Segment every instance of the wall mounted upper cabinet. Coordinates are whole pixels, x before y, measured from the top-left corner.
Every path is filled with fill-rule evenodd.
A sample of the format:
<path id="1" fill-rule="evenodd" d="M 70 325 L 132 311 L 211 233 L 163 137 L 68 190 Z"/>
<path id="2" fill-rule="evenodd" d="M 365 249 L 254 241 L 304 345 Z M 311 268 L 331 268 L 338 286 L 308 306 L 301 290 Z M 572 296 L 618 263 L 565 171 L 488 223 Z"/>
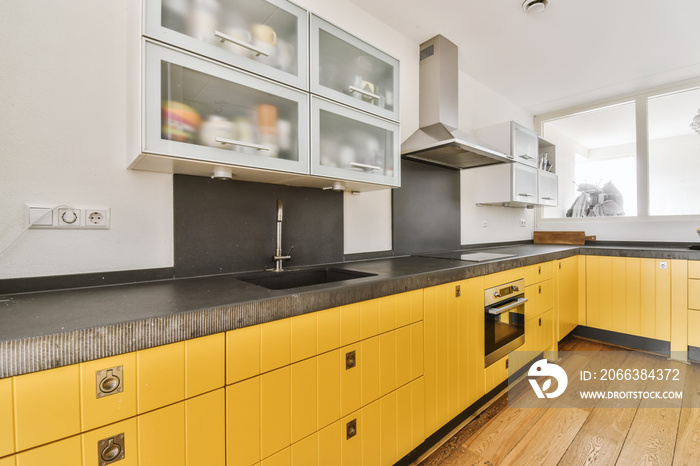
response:
<path id="1" fill-rule="evenodd" d="M 395 187 L 400 186 L 399 167 L 399 125 L 347 107 L 312 96 L 312 174 L 324 177 Z"/>
<path id="2" fill-rule="evenodd" d="M 311 92 L 395 121 L 399 121 L 399 61 L 346 32 L 311 14 L 310 52 L 311 56 Z"/>
<path id="3" fill-rule="evenodd" d="M 548 206 L 557 206 L 558 200 L 558 176 L 554 173 L 537 170 L 538 192 L 538 204 Z"/>
<path id="4" fill-rule="evenodd" d="M 536 133 L 513 121 L 509 121 L 479 129 L 474 134 L 482 141 L 499 151 L 512 156 L 518 162 L 537 168 L 538 164 L 538 137 Z"/>
<path id="5" fill-rule="evenodd" d="M 142 102 L 143 114 L 140 154 L 131 164 L 131 168 L 168 172 L 180 172 L 210 176 L 219 169 L 231 171 L 257 168 L 304 175 L 309 170 L 308 149 L 308 97 L 305 93 L 191 54 L 150 42 L 145 42 Z"/>
<path id="6" fill-rule="evenodd" d="M 211 58 L 308 91 L 308 60 L 306 51 L 308 40 L 308 15 L 305 10 L 285 0 L 144 0 L 145 16 L 144 35 Z"/>
<path id="7" fill-rule="evenodd" d="M 538 204 L 538 170 L 532 167 L 516 163 L 483 166 L 472 170 L 479 170 L 476 189 L 476 204 L 500 205 L 508 207 L 526 207 Z"/>

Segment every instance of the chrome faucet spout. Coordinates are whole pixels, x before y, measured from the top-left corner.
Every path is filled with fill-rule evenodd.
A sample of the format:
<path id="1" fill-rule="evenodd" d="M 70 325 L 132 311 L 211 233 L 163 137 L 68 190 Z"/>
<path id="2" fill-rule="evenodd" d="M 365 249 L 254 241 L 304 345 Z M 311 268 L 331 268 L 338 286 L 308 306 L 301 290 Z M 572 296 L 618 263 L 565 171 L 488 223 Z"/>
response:
<path id="1" fill-rule="evenodd" d="M 277 203 L 277 216 L 276 225 L 277 229 L 276 242 L 276 249 L 274 254 L 273 259 L 276 263 L 275 269 L 270 269 L 279 272 L 283 271 L 282 265 L 283 261 L 291 259 L 291 251 L 293 250 L 293 246 L 291 247 L 289 252 L 285 255 L 282 255 L 282 235 L 283 213 L 283 207 L 282 200 L 278 198 Z"/>

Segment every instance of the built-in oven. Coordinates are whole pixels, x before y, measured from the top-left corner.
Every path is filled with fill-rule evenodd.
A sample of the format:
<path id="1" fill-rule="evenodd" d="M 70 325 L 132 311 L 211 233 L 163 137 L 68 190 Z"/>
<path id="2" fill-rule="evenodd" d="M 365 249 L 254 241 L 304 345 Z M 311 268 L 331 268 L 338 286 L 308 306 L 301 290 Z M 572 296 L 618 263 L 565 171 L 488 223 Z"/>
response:
<path id="1" fill-rule="evenodd" d="M 510 352 L 523 345 L 525 341 L 524 328 L 524 304 L 528 301 L 524 296 L 525 287 L 523 278 L 515 281 L 491 288 L 485 290 L 485 327 L 484 332 L 485 340 L 485 366 L 489 366 L 505 356 Z"/>

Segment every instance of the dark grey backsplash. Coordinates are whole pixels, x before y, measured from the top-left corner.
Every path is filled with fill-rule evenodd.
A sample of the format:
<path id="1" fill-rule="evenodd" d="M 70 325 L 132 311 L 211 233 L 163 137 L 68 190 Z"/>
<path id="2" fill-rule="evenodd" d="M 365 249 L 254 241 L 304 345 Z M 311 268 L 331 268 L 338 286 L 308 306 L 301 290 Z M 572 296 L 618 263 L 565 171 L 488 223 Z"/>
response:
<path id="1" fill-rule="evenodd" d="M 393 247 L 395 254 L 407 254 L 456 249 L 460 248 L 460 172 L 428 164 L 406 160 L 402 160 L 402 187 L 393 191 L 392 205 L 393 213 L 392 225 L 393 231 Z"/>
<path id="2" fill-rule="evenodd" d="M 237 181 L 223 181 L 193 176 L 173 175 L 174 204 L 174 268 L 176 277 L 259 270 L 275 266 L 272 259 L 276 245 L 276 210 L 277 198 L 283 201 L 283 220 L 282 249 L 286 254 L 293 245 L 292 259 L 285 262 L 285 266 L 311 265 L 343 261 L 343 193 L 315 189 Z"/>

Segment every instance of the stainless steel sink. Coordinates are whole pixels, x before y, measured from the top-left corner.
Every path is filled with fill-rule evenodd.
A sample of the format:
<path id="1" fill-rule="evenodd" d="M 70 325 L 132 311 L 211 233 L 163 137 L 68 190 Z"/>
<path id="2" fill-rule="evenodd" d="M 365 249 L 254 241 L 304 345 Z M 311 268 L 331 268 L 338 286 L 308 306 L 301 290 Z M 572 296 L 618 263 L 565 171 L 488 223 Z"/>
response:
<path id="1" fill-rule="evenodd" d="M 336 268 L 326 267 L 313 269 L 275 272 L 262 272 L 242 277 L 239 277 L 240 280 L 269 289 L 278 290 L 302 287 L 367 277 L 376 275 L 376 274 Z"/>

